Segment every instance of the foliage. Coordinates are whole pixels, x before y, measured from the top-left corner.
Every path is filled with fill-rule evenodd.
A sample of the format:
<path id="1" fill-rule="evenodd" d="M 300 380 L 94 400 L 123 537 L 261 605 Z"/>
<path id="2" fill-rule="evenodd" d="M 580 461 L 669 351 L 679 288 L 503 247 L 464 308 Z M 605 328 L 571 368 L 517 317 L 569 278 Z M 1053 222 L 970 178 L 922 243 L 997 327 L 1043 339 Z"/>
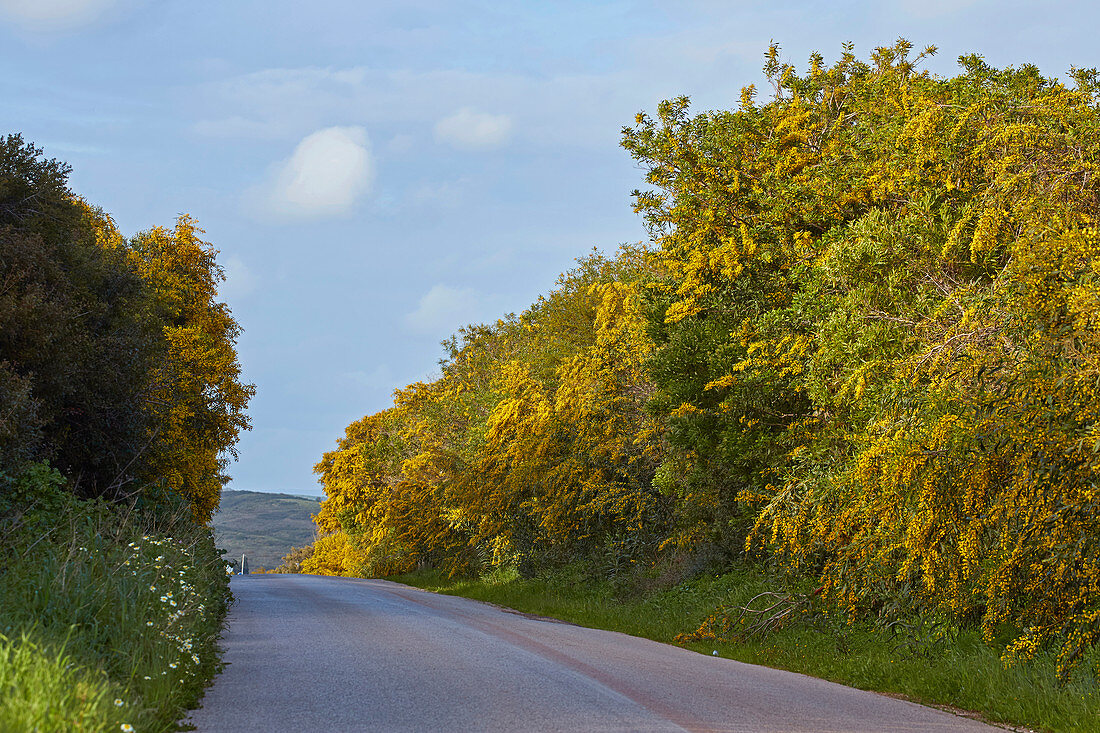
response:
<path id="1" fill-rule="evenodd" d="M 831 67 L 816 53 L 801 74 L 770 47 L 763 68 L 773 96 L 761 104 L 752 85 L 743 90 L 739 109 L 691 115 L 687 97 L 664 102 L 623 131 L 623 145 L 644 169 L 651 189 L 634 193 L 655 245 L 652 251 L 627 247 L 613 260 L 589 257 L 524 314 L 462 331 L 450 341 L 439 379 L 398 390 L 393 408 L 356 423 L 317 467 L 329 498 L 317 517 L 340 572 L 389 573 L 427 564 L 454 572 L 513 566 L 526 575 L 583 557 L 615 576 L 661 552 L 714 552 L 772 562 L 815 576 L 823 602 L 856 618 L 924 618 L 937 628 L 977 626 L 1009 665 L 1054 648 L 1062 680 L 1100 639 L 1100 322 L 1100 196 L 1100 102 L 1095 70 L 1072 70 L 1073 85 L 1044 77 L 1033 65 L 995 70 L 976 55 L 960 57 L 961 74 L 943 79 L 918 69 L 926 56 L 901 39 L 860 62 L 849 44 Z"/>
<path id="2" fill-rule="evenodd" d="M 79 500 L 72 496 L 59 473 L 39 464 L 15 479 L 21 488 L 21 510 L 0 515 L 0 685 L 0 729 L 9 730 L 119 730 L 124 723 L 140 731 L 174 730 L 176 721 L 196 701 L 217 670 L 217 641 L 230 599 L 224 563 L 215 549 L 210 530 L 195 525 L 188 505 L 182 502 L 175 517 L 132 511 L 97 500 Z"/>
<path id="3" fill-rule="evenodd" d="M 314 551 L 313 545 L 307 545 L 303 547 L 293 547 L 289 553 L 284 557 L 283 562 L 273 569 L 271 572 L 276 573 L 303 573 L 302 564 L 311 557 Z"/>
<path id="4" fill-rule="evenodd" d="M 217 505 L 225 467 L 240 430 L 249 427 L 243 411 L 255 388 L 242 384 L 233 344 L 241 331 L 224 304 L 217 302 L 217 283 L 224 278 L 215 261 L 216 250 L 199 238 L 201 232 L 191 218 L 181 215 L 173 230 L 154 228 L 127 241 L 107 214 L 76 197 L 67 187 L 68 165 L 42 158 L 42 151 L 13 134 L 0 139 L 0 358 L 0 469 L 15 470 L 28 463 L 47 460 L 62 473 L 77 496 L 124 500 L 173 492 L 190 501 L 196 520 L 207 521 Z"/>
<path id="5" fill-rule="evenodd" d="M 234 344 L 240 329 L 216 294 L 222 274 L 212 249 L 190 217 L 181 216 L 173 230 L 156 228 L 126 240 L 108 216 L 67 189 L 68 165 L 42 157 L 42 151 L 15 134 L 0 138 L 0 690 L 0 728 L 7 730 L 173 730 L 182 712 L 194 703 L 216 670 L 216 643 L 229 599 L 223 563 L 204 524 L 218 504 L 225 465 L 240 430 L 249 427 L 243 412 L 254 388 L 241 384 Z"/>
<path id="6" fill-rule="evenodd" d="M 652 299 L 656 347 L 653 372 L 670 424 L 671 459 L 684 468 L 680 490 L 730 508 L 707 523 L 735 516 L 734 502 L 753 507 L 740 521 L 750 530 L 749 544 L 821 573 L 827 599 L 856 611 L 930 607 L 960 622 L 980 618 L 990 640 L 1004 622 L 1020 629 L 1005 658 L 1027 657 L 1046 638 L 1059 638 L 1063 677 L 1083 650 L 1100 639 L 1100 567 L 1097 563 L 1098 330 L 1097 156 L 1100 134 L 1094 90 L 1085 82 L 1072 89 L 1033 68 L 994 70 L 976 56 L 961 57 L 962 75 L 944 80 L 916 70 L 909 43 L 901 41 L 859 63 L 849 48 L 831 69 L 815 54 L 804 77 L 770 50 L 764 70 L 776 93 L 772 102 L 758 106 L 747 88 L 739 111 L 688 116 L 686 98 L 661 104 L 657 121 L 641 114 L 636 128 L 624 130 L 624 144 L 649 170 L 648 180 L 660 190 L 637 194 L 637 203 L 660 243 L 663 278 Z"/>
<path id="7" fill-rule="evenodd" d="M 49 460 L 71 480 L 75 491 L 86 496 L 120 496 L 131 478 L 130 467 L 145 446 L 151 426 L 150 414 L 141 408 L 146 379 L 154 358 L 155 326 L 142 315 L 147 300 L 139 276 L 127 266 L 125 254 L 113 246 L 104 246 L 100 238 L 114 235 L 110 221 L 74 197 L 64 185 L 69 168 L 57 161 L 40 159 L 41 152 L 14 134 L 0 139 L 0 283 L 0 405 L 0 459 L 5 467 L 32 460 Z"/>
<path id="8" fill-rule="evenodd" d="M 245 411 L 255 387 L 242 384 L 234 345 L 241 330 L 224 303 L 217 302 L 217 285 L 225 277 L 215 261 L 216 250 L 198 237 L 203 233 L 189 216 L 181 216 L 172 230 L 158 227 L 135 236 L 128 246 L 136 268 L 155 295 L 155 306 L 164 340 L 160 357 L 151 375 L 149 403 L 154 408 L 156 436 L 147 461 L 146 477 L 166 481 L 169 490 L 188 497 L 198 521 L 208 521 L 218 504 L 222 485 L 229 480 L 224 471 L 236 453 L 234 448 L 239 432 L 250 427 Z"/>
<path id="9" fill-rule="evenodd" d="M 429 564 L 459 573 L 476 567 L 518 565 L 529 570 L 582 555 L 612 554 L 612 564 L 626 562 L 649 551 L 667 520 L 667 502 L 651 485 L 660 445 L 658 424 L 643 410 L 652 390 L 641 369 L 648 350 L 638 296 L 645 272 L 644 251 L 625 247 L 614 260 L 593 254 L 560 279 L 557 287 L 524 313 L 493 324 L 467 327 L 447 343 L 439 379 L 397 390 L 394 407 L 352 423 L 334 451 L 325 454 L 316 468 L 328 496 L 315 520 L 324 536 L 314 544 L 314 555 L 300 564 L 304 572 L 390 574 Z"/>

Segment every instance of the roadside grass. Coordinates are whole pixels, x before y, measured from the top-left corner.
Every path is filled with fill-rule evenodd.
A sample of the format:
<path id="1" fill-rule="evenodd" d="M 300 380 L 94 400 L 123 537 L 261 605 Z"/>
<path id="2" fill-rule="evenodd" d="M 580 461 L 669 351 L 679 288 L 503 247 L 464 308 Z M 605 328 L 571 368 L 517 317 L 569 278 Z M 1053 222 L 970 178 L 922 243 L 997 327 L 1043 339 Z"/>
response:
<path id="1" fill-rule="evenodd" d="M 46 653 L 24 633 L 16 642 L 0 635 L 0 686 L 4 699 L 0 706 L 0 731 L 120 730 L 121 725 L 112 725 L 117 717 L 109 687 L 94 675 L 74 667 L 65 653 Z"/>
<path id="2" fill-rule="evenodd" d="M 196 703 L 219 666 L 216 645 L 230 598 L 225 564 L 215 548 L 210 530 L 194 525 L 184 513 L 158 521 L 150 513 L 127 512 L 100 502 L 87 502 L 56 496 L 45 511 L 0 516 L 0 731 L 166 731 L 179 729 L 177 720 Z"/>
<path id="3" fill-rule="evenodd" d="M 1001 650 L 985 644 L 975 629 L 939 636 L 917 622 L 894 625 L 892 632 L 868 623 L 849 623 L 847 619 L 831 618 L 815 608 L 769 634 L 731 641 L 711 640 L 686 642 L 681 645 L 699 652 L 797 672 L 860 688 L 901 696 L 917 702 L 978 713 L 987 721 L 1045 731 L 1100 731 L 1100 688 L 1096 674 L 1098 654 L 1084 660 L 1073 679 L 1066 685 L 1057 684 L 1053 655 L 1040 654 L 1034 661 L 1006 669 L 1000 658 Z M 434 570 L 424 570 L 388 579 L 428 590 L 467 597 L 591 627 L 608 629 L 672 644 L 678 635 L 693 632 L 720 606 L 734 607 L 746 604 L 759 593 L 776 589 L 783 584 L 754 567 L 742 566 L 717 575 L 711 573 L 665 589 L 641 588 L 594 578 L 577 566 L 531 579 L 522 579 L 513 571 L 498 571 L 480 578 L 452 579 Z"/>

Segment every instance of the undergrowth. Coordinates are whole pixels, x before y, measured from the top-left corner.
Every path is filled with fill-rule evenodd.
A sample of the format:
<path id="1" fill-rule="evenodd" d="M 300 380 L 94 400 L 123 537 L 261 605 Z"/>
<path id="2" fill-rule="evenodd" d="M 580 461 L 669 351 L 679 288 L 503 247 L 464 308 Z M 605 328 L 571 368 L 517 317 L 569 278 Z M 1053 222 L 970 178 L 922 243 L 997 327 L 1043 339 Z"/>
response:
<path id="1" fill-rule="evenodd" d="M 5 475 L 10 496 L 21 491 L 32 494 L 0 511 L 0 731 L 175 731 L 187 709 L 194 706 L 219 666 L 217 642 L 230 599 L 226 567 L 215 548 L 210 530 L 193 524 L 187 507 L 121 506 L 75 499 L 62 490 L 59 475 L 39 466 L 30 492 Z"/>

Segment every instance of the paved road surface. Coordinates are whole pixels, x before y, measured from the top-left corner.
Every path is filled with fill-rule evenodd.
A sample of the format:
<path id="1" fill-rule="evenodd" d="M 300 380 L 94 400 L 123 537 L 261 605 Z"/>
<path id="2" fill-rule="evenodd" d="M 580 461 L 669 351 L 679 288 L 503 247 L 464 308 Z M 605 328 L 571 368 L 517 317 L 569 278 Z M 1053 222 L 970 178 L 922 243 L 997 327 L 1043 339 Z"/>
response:
<path id="1" fill-rule="evenodd" d="M 386 581 L 291 575 L 257 575 L 232 578 L 236 599 L 225 641 L 227 666 L 190 720 L 200 731 L 276 733 L 282 731 L 395 731 L 654 732 L 761 732 L 826 731 L 840 733 L 903 731 L 990 731 L 995 729 L 929 708 L 787 672 L 716 658 L 634 637 L 525 616 L 466 599 L 429 593 Z"/>

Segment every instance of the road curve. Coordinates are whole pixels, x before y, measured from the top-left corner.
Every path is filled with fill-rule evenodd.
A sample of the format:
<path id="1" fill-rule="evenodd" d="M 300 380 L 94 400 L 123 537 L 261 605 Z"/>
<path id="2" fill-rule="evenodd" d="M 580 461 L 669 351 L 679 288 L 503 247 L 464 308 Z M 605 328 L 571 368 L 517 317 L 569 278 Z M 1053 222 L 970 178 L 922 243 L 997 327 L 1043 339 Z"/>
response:
<path id="1" fill-rule="evenodd" d="M 781 732 L 992 731 L 989 726 L 926 707 L 800 675 L 708 656 L 631 636 L 530 617 L 466 599 L 429 593 L 387 581 L 292 575 L 255 575 L 232 578 L 235 603 L 224 643 L 228 664 L 189 721 L 200 731 L 218 733 L 300 731 L 521 731 L 534 733 L 571 732 Z"/>

